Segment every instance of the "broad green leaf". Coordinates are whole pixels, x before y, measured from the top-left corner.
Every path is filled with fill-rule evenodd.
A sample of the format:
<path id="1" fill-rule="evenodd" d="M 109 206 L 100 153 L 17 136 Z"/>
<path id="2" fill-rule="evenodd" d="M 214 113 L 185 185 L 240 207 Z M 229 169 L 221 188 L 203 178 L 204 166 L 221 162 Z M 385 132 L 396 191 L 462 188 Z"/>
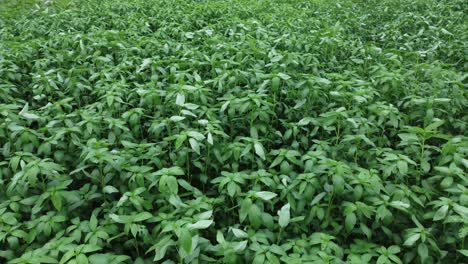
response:
<path id="1" fill-rule="evenodd" d="M 185 117 L 181 116 L 172 116 L 171 115 L 170 120 L 174 122 L 179 122 L 185 119 Z"/>
<path id="2" fill-rule="evenodd" d="M 282 228 L 286 227 L 289 223 L 290 219 L 290 205 L 289 203 L 285 205 L 278 211 L 278 214 L 279 218 L 278 222 L 281 228 Z"/>
<path id="3" fill-rule="evenodd" d="M 89 262 L 87 257 L 85 257 L 87 256 L 83 254 L 79 254 L 76 259 L 76 263 L 79 264 L 88 264 Z"/>
<path id="4" fill-rule="evenodd" d="M 322 198 L 326 196 L 326 193 L 325 192 L 321 192 L 323 193 L 319 193 L 316 197 L 315 196 L 311 203 L 311 207 L 312 206 L 320 202 Z"/>
<path id="5" fill-rule="evenodd" d="M 188 224 L 187 227 L 189 229 L 205 229 L 209 227 L 213 222 L 213 220 L 200 220 L 193 224 Z"/>
<path id="6" fill-rule="evenodd" d="M 372 236 L 372 232 L 367 226 L 362 223 L 361 222 L 360 227 L 361 231 L 365 234 L 368 239 L 370 240 Z"/>
<path id="7" fill-rule="evenodd" d="M 70 250 L 63 254 L 63 255 L 59 263 L 62 264 L 66 263 L 69 260 L 75 256 L 75 253 L 72 249 L 70 252 Z"/>
<path id="8" fill-rule="evenodd" d="M 235 237 L 240 238 L 245 238 L 249 235 L 247 233 L 237 228 L 231 228 L 232 231 Z"/>
<path id="9" fill-rule="evenodd" d="M 345 222 L 345 227 L 347 232 L 351 232 L 353 229 L 356 223 L 356 217 L 355 213 L 350 213 L 346 215 Z"/>
<path id="10" fill-rule="evenodd" d="M 133 218 L 133 222 L 139 222 L 144 221 L 152 217 L 152 214 L 148 212 L 143 212 L 136 214 Z"/>
<path id="11" fill-rule="evenodd" d="M 259 191 L 261 192 L 256 192 L 255 195 L 265 201 L 268 201 L 272 199 L 278 195 L 272 192 L 264 191 Z"/>
<path id="12" fill-rule="evenodd" d="M 458 204 L 454 204 L 453 206 L 453 210 L 459 214 L 461 216 L 465 218 L 467 218 L 468 216 L 468 208 L 464 206 L 462 206 Z"/>
<path id="13" fill-rule="evenodd" d="M 176 100 L 176 104 L 180 106 L 183 106 L 185 102 L 185 96 L 183 94 L 177 93 Z"/>
<path id="14" fill-rule="evenodd" d="M 242 223 L 246 218 L 249 212 L 252 205 L 252 201 L 249 199 L 244 199 L 241 203 L 239 214 L 240 222 Z"/>
<path id="15" fill-rule="evenodd" d="M 118 189 L 112 186 L 107 185 L 107 186 L 104 187 L 103 190 L 104 193 L 108 193 L 109 194 L 119 192 Z"/>
<path id="16" fill-rule="evenodd" d="M 98 251 L 102 249 L 100 246 L 92 244 L 87 244 L 85 245 L 84 245 L 81 251 L 81 253 L 89 253 Z"/>
<path id="17" fill-rule="evenodd" d="M 90 219 L 89 226 L 92 231 L 96 230 L 96 229 L 98 225 L 98 221 L 95 215 L 93 214 L 92 214 Z"/>
<path id="18" fill-rule="evenodd" d="M 262 144 L 257 142 L 257 143 L 254 144 L 255 153 L 262 159 L 264 160 L 266 159 L 264 151 Z"/>
<path id="19" fill-rule="evenodd" d="M 247 246 L 247 242 L 248 244 L 247 240 L 246 240 L 239 242 L 234 245 L 233 250 L 238 253 L 242 252 Z"/>
<path id="20" fill-rule="evenodd" d="M 429 252 L 428 248 L 425 243 L 420 243 L 418 247 L 418 254 L 421 259 L 422 262 L 425 262 L 426 258 L 427 259 L 429 255 L 428 251 Z"/>
<path id="21" fill-rule="evenodd" d="M 261 264 L 265 263 L 265 254 L 259 254 L 255 256 L 252 262 L 252 264 Z"/>
<path id="22" fill-rule="evenodd" d="M 62 198 L 59 192 L 53 192 L 51 196 L 51 199 L 54 206 L 57 211 L 60 211 L 62 207 Z"/>
<path id="23" fill-rule="evenodd" d="M 398 254 L 401 250 L 402 249 L 398 246 L 392 246 L 388 247 L 387 251 L 392 254 Z"/>
<path id="24" fill-rule="evenodd" d="M 435 213 L 433 219 L 433 221 L 438 221 L 444 219 L 446 217 L 449 207 L 448 205 L 442 205 Z"/>
<path id="25" fill-rule="evenodd" d="M 166 193 L 177 194 L 178 192 L 178 183 L 177 178 L 176 178 L 173 176 L 164 175 L 160 178 L 158 186 L 160 192 L 162 193 Z"/>
<path id="26" fill-rule="evenodd" d="M 177 136 L 175 144 L 176 149 L 178 149 L 182 146 L 185 141 L 186 141 L 187 137 L 186 135 L 181 135 Z"/>
<path id="27" fill-rule="evenodd" d="M 378 257 L 376 264 L 385 264 L 389 262 L 389 260 L 387 256 L 383 255 L 382 255 Z"/>
<path id="28" fill-rule="evenodd" d="M 262 216 L 260 208 L 255 204 L 252 204 L 250 207 L 248 214 L 250 225 L 251 223 L 252 227 L 257 228 L 262 224 Z"/>
<path id="29" fill-rule="evenodd" d="M 417 232 L 416 234 L 414 234 L 410 236 L 405 240 L 404 245 L 407 246 L 412 246 L 415 242 L 419 240 L 420 236 L 419 232 L 418 234 Z"/>
<path id="30" fill-rule="evenodd" d="M 179 241 L 179 246 L 187 252 L 187 253 L 191 253 L 192 243 L 192 236 L 188 229 L 184 228 L 181 228 L 178 235 Z"/>

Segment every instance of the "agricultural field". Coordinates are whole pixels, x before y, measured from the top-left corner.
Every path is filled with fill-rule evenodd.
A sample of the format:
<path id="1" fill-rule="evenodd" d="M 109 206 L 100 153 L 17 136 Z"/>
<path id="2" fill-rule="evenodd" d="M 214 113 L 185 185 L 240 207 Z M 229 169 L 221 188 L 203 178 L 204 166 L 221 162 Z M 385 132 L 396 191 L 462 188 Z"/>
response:
<path id="1" fill-rule="evenodd" d="M 468 85 L 468 3 L 463 0 L 113 0 L 70 0 L 64 1 L 0 0 L 0 263 L 32 264 L 177 263 L 305 263 L 468 263 Z"/>

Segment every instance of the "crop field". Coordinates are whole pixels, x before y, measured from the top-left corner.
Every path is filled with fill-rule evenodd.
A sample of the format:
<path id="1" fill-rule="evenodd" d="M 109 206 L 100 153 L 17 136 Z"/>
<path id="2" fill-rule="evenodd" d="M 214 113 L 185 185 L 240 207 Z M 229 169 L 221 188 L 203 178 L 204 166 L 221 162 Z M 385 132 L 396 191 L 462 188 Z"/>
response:
<path id="1" fill-rule="evenodd" d="M 47 1 L 25 0 L 0 0 L 0 263 L 34 264 L 203 263 L 305 264 L 310 263 L 421 263 L 468 263 L 468 86 L 468 3 L 463 0 L 75 0 Z"/>

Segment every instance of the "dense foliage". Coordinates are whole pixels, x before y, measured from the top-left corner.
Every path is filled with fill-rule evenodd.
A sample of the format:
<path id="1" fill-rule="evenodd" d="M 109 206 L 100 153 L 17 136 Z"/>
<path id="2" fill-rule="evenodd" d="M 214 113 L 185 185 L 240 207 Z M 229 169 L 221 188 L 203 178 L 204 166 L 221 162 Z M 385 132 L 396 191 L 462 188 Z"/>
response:
<path id="1" fill-rule="evenodd" d="M 11 13 L 0 11 L 0 263 L 10 263 L 274 263 L 463 263 L 468 255 L 465 242 L 468 231 L 467 61 L 468 42 L 467 5 L 464 0 L 339 0 L 331 1 L 163 0 L 75 0 L 59 5 L 42 1 Z"/>

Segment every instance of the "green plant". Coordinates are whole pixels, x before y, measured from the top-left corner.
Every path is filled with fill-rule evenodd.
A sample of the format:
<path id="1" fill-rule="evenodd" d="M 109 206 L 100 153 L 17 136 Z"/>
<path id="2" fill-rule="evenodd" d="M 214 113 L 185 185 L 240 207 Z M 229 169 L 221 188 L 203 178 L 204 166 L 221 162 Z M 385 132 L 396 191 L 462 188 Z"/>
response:
<path id="1" fill-rule="evenodd" d="M 467 5 L 461 0 L 272 1 L 228 0 L 146 0 L 0 1 L 0 263 L 298 263 L 463 263 L 467 260 L 468 208 L 467 65 L 465 60 L 468 40 Z"/>

